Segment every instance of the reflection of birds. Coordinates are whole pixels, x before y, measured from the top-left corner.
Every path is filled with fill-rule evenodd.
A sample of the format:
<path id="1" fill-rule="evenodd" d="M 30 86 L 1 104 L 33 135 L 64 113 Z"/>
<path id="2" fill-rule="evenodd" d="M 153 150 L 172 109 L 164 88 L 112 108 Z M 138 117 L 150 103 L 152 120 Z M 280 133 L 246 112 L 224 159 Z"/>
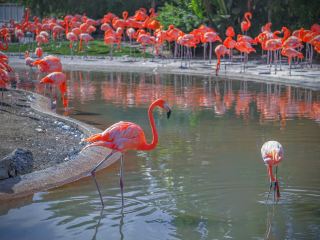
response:
<path id="1" fill-rule="evenodd" d="M 93 177 L 101 199 L 102 207 L 104 205 L 101 193 L 95 175 L 96 170 L 106 161 L 110 160 L 110 157 L 117 152 L 121 152 L 120 180 L 121 194 L 123 204 L 123 153 L 128 150 L 151 150 L 155 148 L 158 142 L 158 134 L 155 125 L 154 118 L 152 114 L 155 107 L 164 108 L 167 112 L 167 117 L 169 118 L 171 110 L 167 103 L 163 99 L 158 99 L 152 103 L 149 107 L 148 111 L 148 115 L 153 135 L 153 139 L 150 144 L 146 142 L 145 134 L 140 126 L 134 123 L 130 122 L 125 122 L 121 121 L 112 125 L 103 132 L 93 135 L 83 141 L 91 143 L 91 144 L 86 146 L 84 149 L 94 146 L 99 146 L 108 148 L 112 149 L 111 153 L 94 168 L 91 172 Z"/>
<path id="2" fill-rule="evenodd" d="M 277 168 L 278 164 L 282 161 L 284 153 L 282 145 L 279 142 L 275 141 L 269 141 L 265 143 L 264 143 L 261 149 L 262 158 L 266 165 L 268 169 L 268 173 L 270 180 L 270 188 L 267 199 L 268 200 L 272 187 L 274 187 L 274 200 L 277 199 L 277 201 L 280 197 L 280 192 L 279 185 L 277 177 Z M 274 165 L 276 168 L 276 174 L 274 175 L 273 173 L 273 169 Z"/>
<path id="3" fill-rule="evenodd" d="M 124 238 L 123 230 L 124 222 L 124 211 L 123 207 L 121 208 L 120 217 L 119 228 L 120 240 L 123 240 Z M 92 240 L 96 240 L 97 238 L 98 231 L 100 226 L 102 225 L 101 222 L 101 221 L 104 216 L 103 214 L 104 208 L 102 208 L 100 212 L 99 219 L 96 225 L 95 226 L 95 230 L 94 234 L 92 238 Z"/>

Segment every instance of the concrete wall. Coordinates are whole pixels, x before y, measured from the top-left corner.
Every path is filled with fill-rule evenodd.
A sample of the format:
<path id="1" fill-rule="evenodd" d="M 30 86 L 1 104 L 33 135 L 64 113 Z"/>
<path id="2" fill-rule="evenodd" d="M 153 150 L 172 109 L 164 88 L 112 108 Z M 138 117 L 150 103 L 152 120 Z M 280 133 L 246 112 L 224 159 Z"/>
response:
<path id="1" fill-rule="evenodd" d="M 20 22 L 23 17 L 24 13 L 24 6 L 19 4 L 9 3 L 2 3 L 4 4 L 0 4 L 0 25 L 4 24 L 2 23 L 7 23 L 12 19 L 13 19 L 18 22 Z"/>

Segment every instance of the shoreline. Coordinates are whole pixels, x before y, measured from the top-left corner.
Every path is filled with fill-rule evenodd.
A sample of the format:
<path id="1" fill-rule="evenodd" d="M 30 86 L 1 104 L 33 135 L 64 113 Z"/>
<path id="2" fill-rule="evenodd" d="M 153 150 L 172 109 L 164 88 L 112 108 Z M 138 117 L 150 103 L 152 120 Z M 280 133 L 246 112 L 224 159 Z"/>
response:
<path id="1" fill-rule="evenodd" d="M 19 198 L 26 197 L 40 191 L 44 191 L 62 186 L 63 185 L 73 182 L 90 175 L 90 171 L 111 151 L 109 149 L 97 148 L 91 148 L 81 151 L 71 160 L 37 171 L 0 181 L 0 201 Z M 68 117 L 58 115 L 50 110 L 48 99 L 38 94 L 24 91 L 33 94 L 34 98 L 30 105 L 31 108 L 41 115 L 55 119 L 56 119 L 77 129 L 85 135 L 90 135 L 99 132 L 100 130 L 89 125 Z M 118 160 L 118 156 L 116 153 L 107 166 L 102 166 L 105 168 L 112 164 Z M 25 92 L 22 90 L 13 90 L 16 91 Z"/>
<path id="2" fill-rule="evenodd" d="M 238 72 L 240 65 L 236 64 L 230 72 L 230 65 L 227 73 L 223 69 L 217 78 L 213 69 L 214 62 L 210 65 L 201 60 L 195 60 L 190 68 L 180 68 L 181 61 L 155 59 L 152 61 L 145 61 L 141 59 L 134 61 L 126 57 L 122 57 L 114 58 L 113 62 L 108 59 L 94 58 L 83 59 L 75 56 L 72 62 L 70 56 L 60 56 L 62 64 L 65 70 L 112 71 L 124 71 L 124 66 L 126 72 L 141 72 L 171 74 L 185 74 L 212 77 L 212 79 L 223 80 L 223 79 L 249 81 L 271 83 L 276 83 L 299 87 L 309 88 L 313 90 L 320 90 L 320 65 L 315 65 L 311 72 L 309 68 L 306 74 L 301 76 L 299 71 L 293 72 L 293 76 L 288 77 L 284 71 L 277 75 L 272 74 L 268 76 L 261 75 L 262 68 L 268 67 L 251 63 L 249 65 L 248 72 L 239 74 Z M 92 168 L 108 154 L 111 150 L 98 148 L 90 148 L 75 155 L 74 159 L 66 162 L 60 163 L 51 167 L 13 178 L 0 181 L 0 201 L 27 196 L 40 191 L 44 191 L 64 185 L 80 179 L 89 176 Z M 49 105 L 49 100 L 45 97 L 31 92 L 20 90 L 15 91 L 27 92 L 34 96 L 34 101 L 32 101 L 30 107 L 38 113 L 65 123 L 81 131 L 86 135 L 91 135 L 101 130 L 69 117 L 61 116 L 51 111 Z M 14 67 L 22 67 L 26 68 L 24 59 L 17 56 L 10 56 L 10 64 Z M 117 161 L 117 156 L 114 157 L 108 166 Z"/>
<path id="3" fill-rule="evenodd" d="M 313 90 L 320 90 L 320 64 L 313 64 L 313 68 L 308 67 L 292 69 L 292 74 L 290 77 L 287 64 L 282 65 L 282 71 L 277 71 L 277 74 L 274 74 L 274 66 L 272 69 L 272 73 L 269 72 L 269 67 L 265 64 L 259 64 L 258 61 L 250 60 L 245 73 L 240 73 L 241 64 L 232 62 L 232 65 L 226 63 L 227 69 L 225 72 L 225 62 L 222 62 L 219 76 L 215 76 L 215 66 L 216 60 L 213 60 L 211 64 L 203 60 L 192 60 L 192 64 L 188 68 L 184 68 L 184 61 L 181 68 L 181 61 L 172 59 L 135 59 L 127 56 L 121 57 L 114 57 L 112 61 L 107 57 L 90 57 L 86 58 L 75 56 L 72 60 L 70 56 L 61 56 L 57 55 L 61 60 L 63 66 L 63 70 L 83 70 L 88 71 L 123 72 L 124 70 L 127 72 L 144 72 L 157 74 L 182 74 L 204 76 L 219 80 L 237 80 L 270 83 L 275 83 L 297 87 L 307 88 Z M 24 60 L 17 55 L 9 54 L 10 64 L 14 67 L 26 67 Z"/>

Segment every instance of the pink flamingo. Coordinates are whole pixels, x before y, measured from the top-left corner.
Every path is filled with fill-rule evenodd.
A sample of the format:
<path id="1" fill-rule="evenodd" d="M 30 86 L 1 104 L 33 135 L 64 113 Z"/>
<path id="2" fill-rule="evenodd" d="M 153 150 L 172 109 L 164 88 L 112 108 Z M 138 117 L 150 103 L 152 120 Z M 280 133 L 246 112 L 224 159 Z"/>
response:
<path id="1" fill-rule="evenodd" d="M 64 73 L 60 72 L 53 72 L 41 79 L 40 83 L 48 84 L 52 84 L 58 87 L 60 91 L 62 99 L 62 102 L 65 108 L 67 107 L 68 103 L 66 96 L 67 89 L 66 80 L 66 76 Z"/>
<path id="2" fill-rule="evenodd" d="M 244 15 L 245 20 L 241 22 L 241 30 L 243 34 L 246 34 L 250 27 L 251 27 L 251 23 L 250 20 L 252 17 L 252 13 L 250 12 L 246 12 Z"/>
<path id="3" fill-rule="evenodd" d="M 297 57 L 301 59 L 303 59 L 303 57 L 304 57 L 302 53 L 293 48 L 289 48 L 291 47 L 287 48 L 283 48 L 281 52 L 282 55 L 287 57 L 288 58 L 289 70 L 289 75 L 291 75 L 291 65 L 292 59 L 293 57 Z"/>
<path id="4" fill-rule="evenodd" d="M 284 154 L 283 148 L 281 144 L 279 142 L 275 141 L 266 141 L 268 142 L 264 143 L 261 149 L 261 152 L 263 160 L 268 169 L 268 173 L 270 180 L 270 188 L 267 199 L 267 202 L 272 188 L 273 186 L 274 188 L 274 201 L 276 197 L 277 201 L 280 197 L 280 192 L 279 185 L 277 177 L 277 170 L 278 164 L 282 161 Z M 277 167 L 276 168 L 276 174 L 274 177 L 273 170 L 273 166 Z"/>
<path id="5" fill-rule="evenodd" d="M 132 54 L 131 55 L 132 50 L 132 40 L 136 37 L 136 33 L 135 29 L 130 27 L 131 28 L 127 28 L 126 33 L 129 38 L 130 44 L 130 57 Z"/>
<path id="6" fill-rule="evenodd" d="M 60 72 L 62 71 L 62 67 L 61 62 L 59 58 L 51 55 L 47 56 L 42 59 L 39 59 L 33 62 L 32 65 L 34 66 L 38 66 L 38 68 L 40 71 L 41 72 L 49 73 L 54 72 Z"/>
<path id="7" fill-rule="evenodd" d="M 111 29 L 110 29 L 106 31 L 104 35 L 104 42 L 106 45 L 110 45 L 110 50 L 109 54 L 110 56 L 110 60 L 113 60 L 113 55 L 112 55 L 114 44 L 115 44 L 119 41 L 117 41 L 117 36 L 115 31 Z"/>
<path id="8" fill-rule="evenodd" d="M 202 38 L 202 42 L 204 43 L 208 43 L 209 41 L 210 45 L 208 46 L 210 46 L 209 51 L 209 63 L 211 63 L 212 55 L 212 43 L 216 41 L 222 42 L 221 38 L 218 35 L 218 33 L 211 31 L 209 32 L 204 33 L 203 37 Z"/>
<path id="9" fill-rule="evenodd" d="M 218 76 L 218 73 L 220 69 L 221 57 L 222 56 L 226 55 L 226 54 L 230 55 L 230 50 L 228 48 L 221 44 L 219 44 L 215 49 L 215 51 L 217 58 L 216 72 L 216 76 Z"/>
<path id="10" fill-rule="evenodd" d="M 92 143 L 83 149 L 94 146 L 99 146 L 108 148 L 112 150 L 110 154 L 95 167 L 92 169 L 91 174 L 95 182 L 101 201 L 103 207 L 104 204 L 100 189 L 97 181 L 95 175 L 96 170 L 104 163 L 107 161 L 110 161 L 110 157 L 117 152 L 121 152 L 120 180 L 120 184 L 122 200 L 123 205 L 123 155 L 125 151 L 132 150 L 141 150 L 146 151 L 151 150 L 155 148 L 158 142 L 158 135 L 155 124 L 153 114 L 152 114 L 155 107 L 159 107 L 165 109 L 167 112 L 167 117 L 170 118 L 171 110 L 169 106 L 163 99 L 158 99 L 149 106 L 148 115 L 153 135 L 152 143 L 147 143 L 144 132 L 140 126 L 134 123 L 130 122 L 125 122 L 121 121 L 112 125 L 103 132 L 93 135 L 83 140 L 86 142 Z"/>
<path id="11" fill-rule="evenodd" d="M 82 41 L 85 41 L 86 45 L 86 48 L 88 48 L 88 42 L 94 40 L 92 36 L 90 34 L 86 33 L 81 33 L 79 36 L 80 41 L 79 44 L 79 51 L 83 50 L 82 49 Z"/>
<path id="12" fill-rule="evenodd" d="M 34 59 L 30 57 L 29 52 L 30 51 L 26 51 L 25 54 L 25 64 L 30 67 L 30 70 L 34 65 L 32 64 L 36 61 Z"/>
<path id="13" fill-rule="evenodd" d="M 39 46 L 35 49 L 35 53 L 38 58 L 41 58 L 43 54 L 43 49 Z"/>

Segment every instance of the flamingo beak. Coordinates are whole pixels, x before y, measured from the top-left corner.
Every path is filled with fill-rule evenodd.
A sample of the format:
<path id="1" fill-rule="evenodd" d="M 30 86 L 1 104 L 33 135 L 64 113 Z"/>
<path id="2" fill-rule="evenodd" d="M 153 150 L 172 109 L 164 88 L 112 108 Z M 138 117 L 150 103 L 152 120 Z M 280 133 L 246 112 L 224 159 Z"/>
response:
<path id="1" fill-rule="evenodd" d="M 164 107 L 167 112 L 167 119 L 169 119 L 171 114 L 171 109 L 167 103 L 164 103 Z"/>

